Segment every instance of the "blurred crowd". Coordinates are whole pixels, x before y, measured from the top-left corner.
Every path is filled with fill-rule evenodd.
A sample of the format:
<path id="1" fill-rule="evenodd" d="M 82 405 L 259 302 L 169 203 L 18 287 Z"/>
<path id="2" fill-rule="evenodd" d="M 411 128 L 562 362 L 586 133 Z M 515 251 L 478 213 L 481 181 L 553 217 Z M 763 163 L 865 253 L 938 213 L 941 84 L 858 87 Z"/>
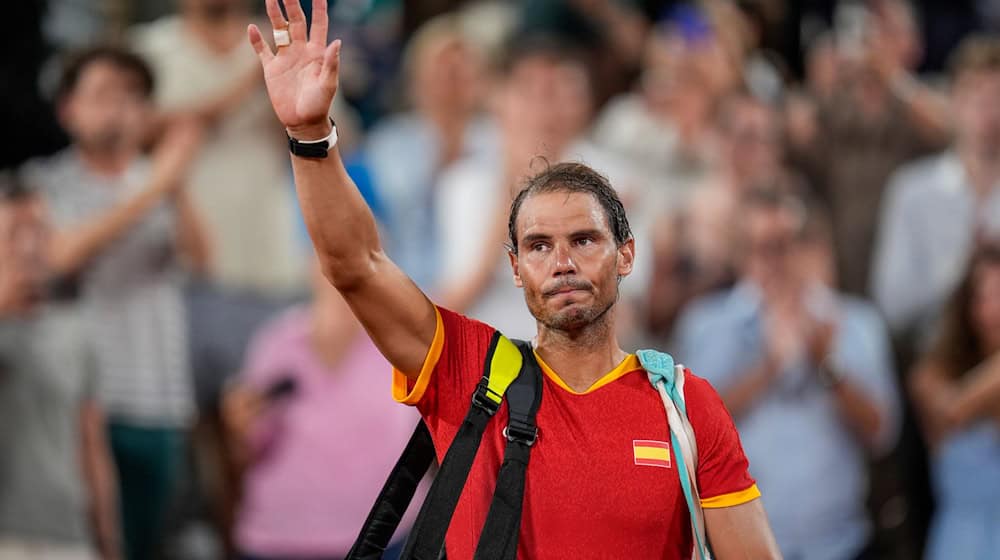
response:
<path id="1" fill-rule="evenodd" d="M 609 177 L 626 206 L 637 242 L 636 271 L 621 283 L 622 346 L 667 350 L 715 386 L 733 416 L 782 552 L 789 560 L 990 559 L 1000 550 L 1000 4 L 994 1 L 787 0 L 330 0 L 331 38 L 344 38 L 339 92 L 331 110 L 346 166 L 379 222 L 387 252 L 437 303 L 494 325 L 508 336 L 531 339 L 536 327 L 513 280 L 505 244 L 509 204 L 526 177 L 556 161 L 582 161 Z M 0 77 L 6 138 L 0 151 L 0 476 L 0 559 L 330 559 L 343 558 L 419 416 L 391 400 L 389 366 L 317 268 L 297 204 L 284 133 L 273 114 L 245 28 L 262 19 L 263 0 L 51 0 L 13 3 Z"/>

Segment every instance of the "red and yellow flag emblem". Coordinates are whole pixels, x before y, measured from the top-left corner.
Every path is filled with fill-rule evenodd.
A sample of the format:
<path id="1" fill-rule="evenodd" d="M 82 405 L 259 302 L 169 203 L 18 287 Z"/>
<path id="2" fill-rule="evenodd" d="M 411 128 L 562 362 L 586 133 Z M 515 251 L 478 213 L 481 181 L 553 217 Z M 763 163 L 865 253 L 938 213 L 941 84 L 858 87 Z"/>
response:
<path id="1" fill-rule="evenodd" d="M 654 440 L 633 440 L 634 461 L 636 465 L 655 466 L 659 467 L 670 468 L 671 463 L 670 452 L 670 447 L 668 443 Z"/>

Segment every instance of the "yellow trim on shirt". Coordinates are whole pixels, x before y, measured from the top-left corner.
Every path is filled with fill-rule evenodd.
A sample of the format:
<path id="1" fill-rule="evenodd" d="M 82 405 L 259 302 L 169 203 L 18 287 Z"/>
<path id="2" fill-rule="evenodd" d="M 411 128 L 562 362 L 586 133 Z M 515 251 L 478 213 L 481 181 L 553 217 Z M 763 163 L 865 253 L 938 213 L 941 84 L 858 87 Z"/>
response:
<path id="1" fill-rule="evenodd" d="M 585 391 L 579 392 L 573 390 L 548 366 L 540 356 L 535 351 L 535 356 L 544 373 L 561 388 L 575 395 L 583 395 L 588 394 L 618 379 L 626 374 L 641 368 L 639 360 L 634 354 L 630 354 L 614 369 L 599 379 Z"/>
<path id="2" fill-rule="evenodd" d="M 756 483 L 744 490 L 707 498 L 701 500 L 701 504 L 703 508 L 722 508 L 735 506 L 744 504 L 760 497 L 761 495 Z"/>
<path id="3" fill-rule="evenodd" d="M 443 322 L 439 309 L 435 308 L 436 318 L 436 327 L 434 337 L 416 381 L 412 382 L 409 377 L 397 369 L 393 368 L 393 378 L 392 391 L 393 397 L 397 402 L 408 405 L 416 405 L 422 398 L 428 386 L 431 377 L 441 355 L 445 336 Z M 410 386 L 411 381 L 413 385 L 411 390 Z"/>

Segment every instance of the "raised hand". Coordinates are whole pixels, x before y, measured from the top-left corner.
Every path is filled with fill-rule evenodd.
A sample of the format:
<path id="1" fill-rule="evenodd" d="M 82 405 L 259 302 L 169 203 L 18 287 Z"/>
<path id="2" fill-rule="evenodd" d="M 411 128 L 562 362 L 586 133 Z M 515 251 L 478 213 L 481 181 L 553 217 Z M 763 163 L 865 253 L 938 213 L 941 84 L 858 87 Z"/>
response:
<path id="1" fill-rule="evenodd" d="M 283 18 L 277 0 L 266 0 L 266 8 L 273 30 L 287 30 L 292 42 L 286 46 L 278 46 L 275 54 L 264 40 L 257 25 L 250 25 L 248 29 L 249 40 L 261 61 L 267 89 L 276 115 L 292 136 L 303 141 L 325 137 L 330 130 L 328 112 L 337 89 L 340 47 L 339 39 L 327 46 L 327 0 L 313 0 L 313 17 L 311 33 L 307 28 L 306 18 L 298 0 L 283 0 L 289 20 Z"/>

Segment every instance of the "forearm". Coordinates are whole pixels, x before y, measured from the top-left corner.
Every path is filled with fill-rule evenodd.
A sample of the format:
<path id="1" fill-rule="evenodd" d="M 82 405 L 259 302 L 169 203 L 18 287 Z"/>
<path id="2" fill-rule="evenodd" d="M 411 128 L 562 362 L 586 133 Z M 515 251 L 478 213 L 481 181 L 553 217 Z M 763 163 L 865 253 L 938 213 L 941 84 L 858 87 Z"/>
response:
<path id="1" fill-rule="evenodd" d="M 86 404 L 81 414 L 82 438 L 82 465 L 88 492 L 90 517 L 96 542 L 102 557 L 107 560 L 120 558 L 121 550 L 117 501 L 117 486 L 102 415 L 94 404 Z"/>
<path id="2" fill-rule="evenodd" d="M 163 199 L 167 186 L 162 179 L 154 178 L 146 188 L 123 203 L 96 218 L 76 227 L 56 233 L 50 245 L 50 262 L 54 272 L 64 275 L 76 273 L 111 243 L 120 237 L 138 222 Z"/>
<path id="3" fill-rule="evenodd" d="M 736 382 L 722 392 L 722 398 L 731 415 L 735 418 L 740 416 L 749 411 L 752 407 L 764 394 L 777 374 L 777 366 L 770 361 L 765 359 L 761 363 L 749 370 Z"/>
<path id="4" fill-rule="evenodd" d="M 871 448 L 877 447 L 879 443 L 883 419 L 878 407 L 864 392 L 845 376 L 831 388 L 839 411 L 841 415 L 856 434 Z"/>
<path id="5" fill-rule="evenodd" d="M 175 203 L 177 211 L 177 223 L 178 229 L 177 236 L 179 249 L 193 271 L 197 274 L 206 274 L 209 270 L 211 259 L 211 250 L 207 232 L 189 192 L 182 188 L 175 197 Z"/>
<path id="6" fill-rule="evenodd" d="M 970 373 L 969 379 L 960 386 L 951 405 L 958 423 L 964 424 L 983 417 L 991 416 L 995 417 L 1000 410 L 1000 363 L 997 358 L 993 358 Z"/>
<path id="7" fill-rule="evenodd" d="M 305 158 L 292 156 L 292 164 L 296 187 L 305 221 L 324 272 L 333 284 L 342 291 L 349 291 L 357 287 L 375 272 L 374 264 L 382 250 L 375 219 L 360 193 L 349 176 L 336 149 L 331 149 L 327 158 Z"/>

